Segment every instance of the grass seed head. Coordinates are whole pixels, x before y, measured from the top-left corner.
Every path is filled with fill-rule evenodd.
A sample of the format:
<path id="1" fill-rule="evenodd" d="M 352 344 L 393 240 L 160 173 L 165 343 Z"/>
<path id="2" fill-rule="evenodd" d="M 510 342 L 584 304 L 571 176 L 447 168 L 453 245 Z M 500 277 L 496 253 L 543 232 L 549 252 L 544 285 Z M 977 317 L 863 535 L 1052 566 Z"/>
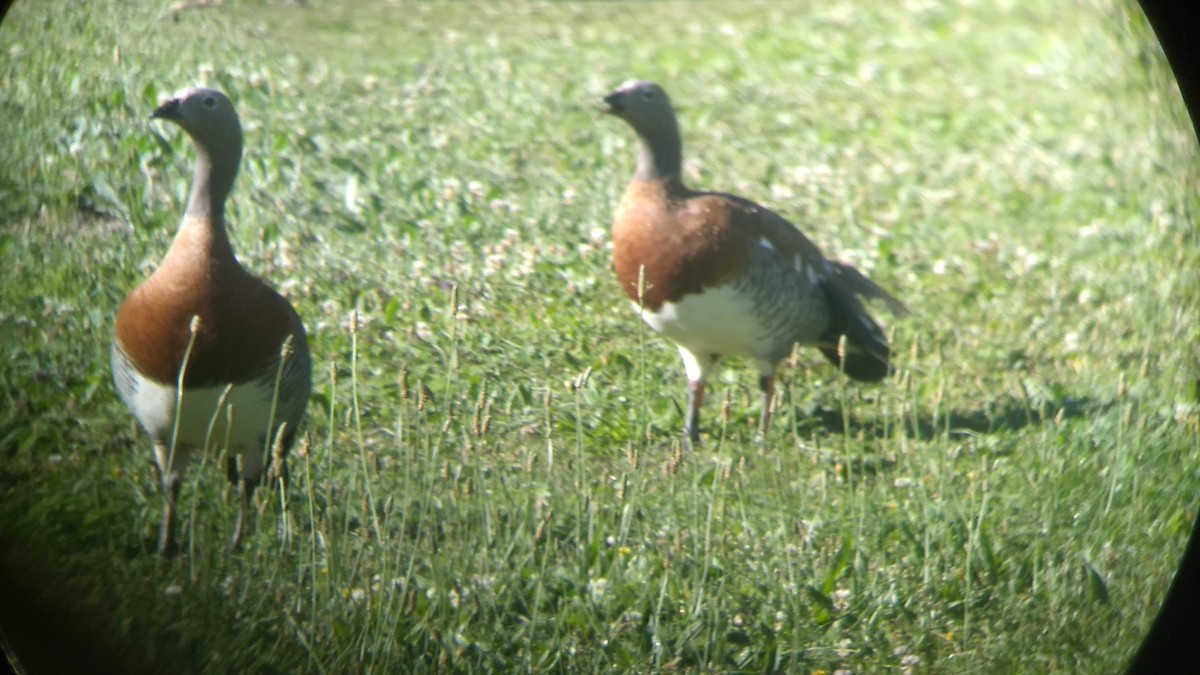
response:
<path id="1" fill-rule="evenodd" d="M 548 510 L 539 523 L 535 531 L 534 539 L 535 543 L 539 543 L 544 540 L 546 529 L 553 517 L 553 510 Z"/>
<path id="2" fill-rule="evenodd" d="M 281 345 L 280 352 L 281 361 L 286 362 L 293 352 L 294 335 L 288 334 Z"/>
<path id="3" fill-rule="evenodd" d="M 668 467 L 671 474 L 677 473 L 682 464 L 684 456 L 682 445 L 675 443 L 672 448 L 672 453 L 669 462 Z"/>

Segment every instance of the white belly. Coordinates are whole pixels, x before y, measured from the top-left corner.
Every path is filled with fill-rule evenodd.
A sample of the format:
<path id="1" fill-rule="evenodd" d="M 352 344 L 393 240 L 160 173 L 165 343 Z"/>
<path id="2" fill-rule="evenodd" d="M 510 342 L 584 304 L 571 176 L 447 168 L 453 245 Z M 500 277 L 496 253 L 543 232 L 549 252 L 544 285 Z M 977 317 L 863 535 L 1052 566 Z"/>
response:
<path id="1" fill-rule="evenodd" d="M 248 478 L 256 478 L 262 474 L 266 439 L 274 440 L 271 425 L 273 391 L 262 379 L 231 387 L 220 386 L 186 389 L 181 401 L 177 401 L 176 387 L 164 385 L 136 374 L 137 385 L 127 403 L 139 421 L 158 445 L 176 449 L 173 470 L 182 474 L 194 451 L 227 448 L 242 455 L 242 474 Z M 282 423 L 276 411 L 275 430 Z M 175 413 L 178 405 L 180 410 L 177 426 Z"/>
<path id="2" fill-rule="evenodd" d="M 775 340 L 763 326 L 753 311 L 753 305 L 742 297 L 735 287 L 727 285 L 686 296 L 678 303 L 665 302 L 658 311 L 642 310 L 642 317 L 649 326 L 696 355 L 711 354 L 765 358 L 772 352 Z"/>

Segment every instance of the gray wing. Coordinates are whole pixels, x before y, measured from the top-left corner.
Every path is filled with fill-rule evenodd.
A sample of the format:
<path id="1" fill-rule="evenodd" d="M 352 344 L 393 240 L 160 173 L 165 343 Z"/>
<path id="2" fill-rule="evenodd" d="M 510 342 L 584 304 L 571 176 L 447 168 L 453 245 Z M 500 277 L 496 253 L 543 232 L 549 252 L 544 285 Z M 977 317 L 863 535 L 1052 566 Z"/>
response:
<path id="1" fill-rule="evenodd" d="M 273 360 L 270 366 L 263 371 L 259 378 L 267 380 L 273 392 L 278 377 L 278 400 L 275 419 L 287 424 L 284 440 L 284 449 L 289 449 L 294 441 L 298 428 L 304 417 L 311 391 L 311 354 L 303 327 L 297 319 L 297 332 L 292 335 L 290 349 L 278 359 Z M 282 358 L 282 373 L 280 370 Z"/>
<path id="2" fill-rule="evenodd" d="M 112 370 L 113 381 L 121 400 L 130 407 L 138 389 L 137 371 L 135 366 L 125 353 L 115 337 L 111 344 L 110 358 Z"/>

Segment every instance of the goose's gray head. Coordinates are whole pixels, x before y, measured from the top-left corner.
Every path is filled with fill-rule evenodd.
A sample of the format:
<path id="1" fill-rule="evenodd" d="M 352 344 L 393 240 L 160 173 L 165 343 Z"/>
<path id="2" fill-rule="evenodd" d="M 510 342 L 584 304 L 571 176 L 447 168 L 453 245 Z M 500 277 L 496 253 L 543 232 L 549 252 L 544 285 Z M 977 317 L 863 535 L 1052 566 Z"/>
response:
<path id="1" fill-rule="evenodd" d="M 675 114 L 670 100 L 665 91 L 658 84 L 648 81 L 632 80 L 622 85 L 602 99 L 603 111 L 625 120 L 640 133 L 653 133 L 655 129 L 667 126 L 673 127 Z"/>
<path id="2" fill-rule="evenodd" d="M 218 90 L 204 87 L 194 87 L 181 90 L 157 107 L 150 118 L 168 120 L 179 125 L 198 143 L 212 150 L 226 143 L 241 144 L 241 128 L 239 118 L 233 104 L 225 94 Z"/>

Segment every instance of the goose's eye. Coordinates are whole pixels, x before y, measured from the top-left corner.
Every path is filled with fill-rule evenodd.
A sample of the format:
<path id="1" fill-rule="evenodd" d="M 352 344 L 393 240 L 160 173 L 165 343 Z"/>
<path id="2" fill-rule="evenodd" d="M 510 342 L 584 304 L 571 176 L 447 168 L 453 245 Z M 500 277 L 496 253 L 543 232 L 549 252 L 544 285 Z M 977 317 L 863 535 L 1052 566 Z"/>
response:
<path id="1" fill-rule="evenodd" d="M 203 98 L 202 104 L 205 108 L 210 109 L 214 108 L 216 105 L 216 101 L 215 97 L 210 96 Z"/>
<path id="2" fill-rule="evenodd" d="M 642 93 L 642 99 L 646 101 L 651 101 L 654 97 L 654 91 L 647 90 Z"/>

